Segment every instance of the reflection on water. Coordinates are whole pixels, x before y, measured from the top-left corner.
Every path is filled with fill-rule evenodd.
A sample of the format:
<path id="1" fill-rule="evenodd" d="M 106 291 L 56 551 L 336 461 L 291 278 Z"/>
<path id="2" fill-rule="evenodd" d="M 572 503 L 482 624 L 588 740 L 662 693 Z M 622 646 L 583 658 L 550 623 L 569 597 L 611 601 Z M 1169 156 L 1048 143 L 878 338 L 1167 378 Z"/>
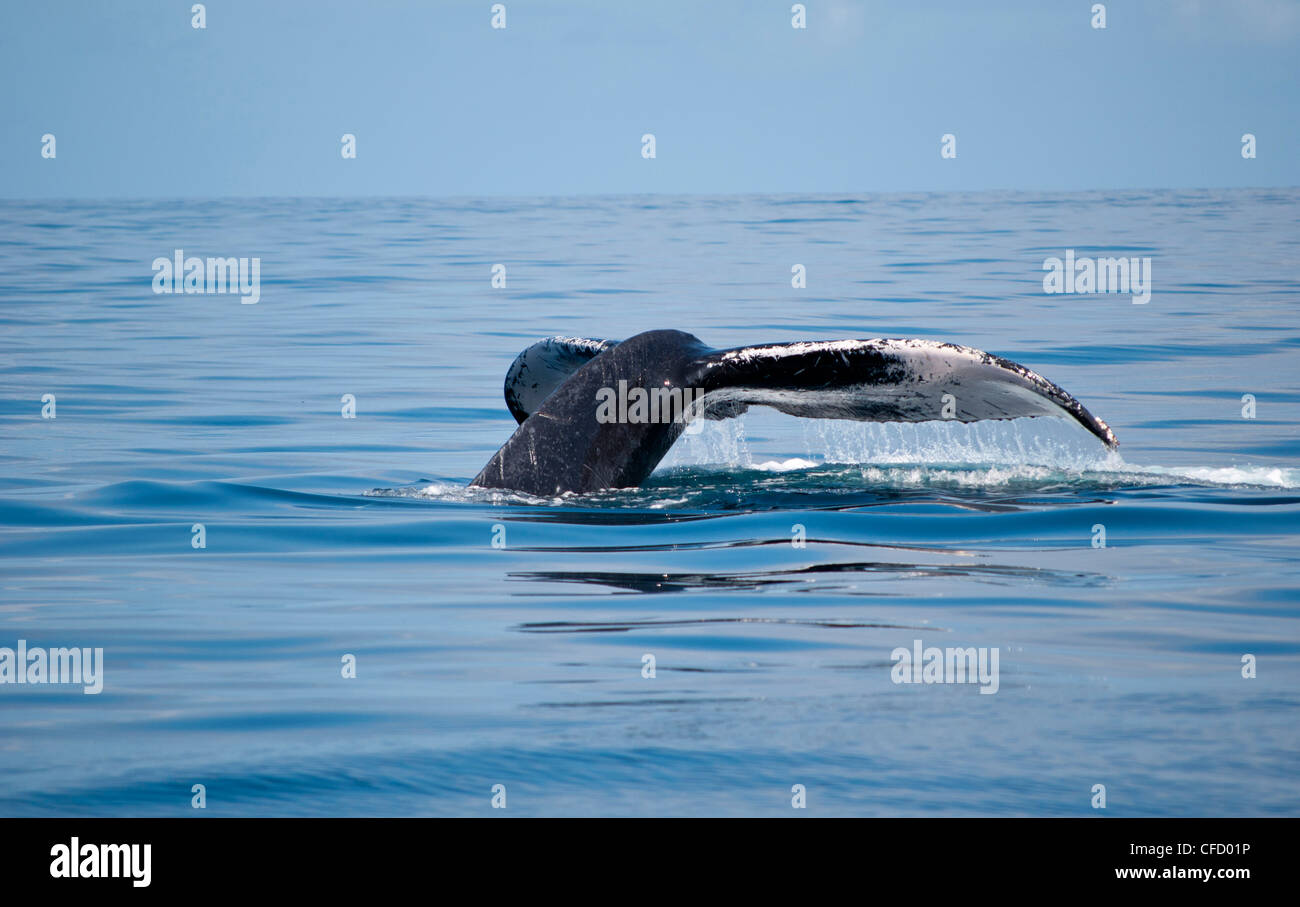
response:
<path id="1" fill-rule="evenodd" d="M 827 575 L 848 574 L 855 579 L 877 574 L 895 578 L 963 577 L 994 582 L 1010 579 L 1078 584 L 1104 583 L 1104 578 L 1098 575 L 1003 565 L 933 565 L 874 562 L 849 562 L 814 565 L 795 569 L 737 574 L 712 573 L 706 574 L 651 574 L 542 571 L 509 574 L 522 580 L 583 583 L 646 593 L 682 592 L 697 589 L 754 589 L 776 585 L 808 585 Z M 857 590 L 846 581 L 829 587 L 838 591 Z"/>

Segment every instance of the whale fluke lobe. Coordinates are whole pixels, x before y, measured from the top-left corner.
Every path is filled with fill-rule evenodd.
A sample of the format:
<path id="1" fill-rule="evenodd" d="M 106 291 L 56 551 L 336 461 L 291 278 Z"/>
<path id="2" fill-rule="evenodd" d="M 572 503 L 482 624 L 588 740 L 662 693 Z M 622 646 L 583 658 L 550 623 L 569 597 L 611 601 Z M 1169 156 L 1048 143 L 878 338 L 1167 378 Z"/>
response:
<path id="1" fill-rule="evenodd" d="M 1063 389 L 1017 363 L 972 348 L 926 340 L 883 339 L 798 342 L 715 350 L 688 333 L 667 330 L 645 332 L 621 342 L 557 337 L 535 343 L 518 356 L 506 374 L 505 399 L 520 426 L 470 484 L 543 495 L 637 486 L 647 478 L 685 428 L 690 417 L 727 418 L 741 414 L 751 405 L 767 406 L 794 416 L 888 422 L 917 422 L 946 419 L 967 422 L 1041 416 L 1071 417 L 1112 449 L 1118 444 L 1113 432 Z"/>
<path id="2" fill-rule="evenodd" d="M 1119 444 L 1107 425 L 1091 415 L 1081 403 L 1057 385 L 1015 362 L 972 348 L 944 342 L 903 339 L 874 339 L 785 343 L 721 351 L 704 362 L 701 380 L 708 392 L 706 399 L 711 409 L 724 401 L 744 405 L 765 405 L 794 416 L 885 422 L 920 422 L 945 419 L 967 422 L 1041 416 L 1069 416 L 1113 449 Z"/>
<path id="3" fill-rule="evenodd" d="M 505 398 L 508 407 L 518 423 L 522 423 L 559 385 L 581 366 L 616 343 L 612 341 L 556 336 L 532 344 L 519 354 L 508 369 L 505 382 Z"/>

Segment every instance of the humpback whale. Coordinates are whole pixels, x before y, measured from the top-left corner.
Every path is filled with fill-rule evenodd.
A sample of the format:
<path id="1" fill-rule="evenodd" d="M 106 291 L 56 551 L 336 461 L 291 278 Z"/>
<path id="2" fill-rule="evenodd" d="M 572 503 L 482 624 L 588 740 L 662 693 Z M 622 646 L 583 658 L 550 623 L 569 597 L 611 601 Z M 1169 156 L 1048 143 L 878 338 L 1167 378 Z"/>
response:
<path id="1" fill-rule="evenodd" d="M 693 418 L 722 419 L 738 416 L 756 404 L 795 416 L 885 422 L 917 422 L 946 419 L 964 422 L 1044 416 L 1070 417 L 1112 449 L 1119 445 L 1112 430 L 1063 389 L 1020 364 L 979 350 L 950 343 L 910 339 L 881 339 L 791 342 L 717 350 L 690 334 L 674 330 L 653 330 L 620 341 L 552 337 L 525 348 L 507 370 L 504 399 L 519 425 L 470 485 L 542 495 L 637 487 L 647 478 Z"/>

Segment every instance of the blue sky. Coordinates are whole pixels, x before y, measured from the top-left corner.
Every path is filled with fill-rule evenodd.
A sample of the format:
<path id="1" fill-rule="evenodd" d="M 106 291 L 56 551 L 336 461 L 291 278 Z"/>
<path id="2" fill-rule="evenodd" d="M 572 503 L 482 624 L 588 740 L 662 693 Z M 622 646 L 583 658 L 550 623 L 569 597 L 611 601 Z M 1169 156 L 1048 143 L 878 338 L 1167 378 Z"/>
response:
<path id="1" fill-rule="evenodd" d="M 1106 3 L 1106 30 L 1091 28 L 1091 1 L 963 2 L 807 0 L 807 29 L 791 29 L 791 2 L 654 2 L 506 0 L 507 29 L 491 28 L 491 2 L 209 2 L 206 30 L 191 29 L 190 2 L 49 2 L 0 6 L 0 124 L 0 197 L 322 195 L 555 195 L 593 193 L 827 192 L 1300 185 L 1300 0 L 1150 0 Z M 1241 158 L 1241 135 L 1257 135 L 1258 158 Z M 339 155 L 344 132 L 357 136 L 356 160 Z M 957 136 L 957 158 L 940 158 L 940 138 Z M 41 158 L 41 135 L 56 135 L 57 158 Z M 642 134 L 656 135 L 656 159 L 640 156 Z"/>

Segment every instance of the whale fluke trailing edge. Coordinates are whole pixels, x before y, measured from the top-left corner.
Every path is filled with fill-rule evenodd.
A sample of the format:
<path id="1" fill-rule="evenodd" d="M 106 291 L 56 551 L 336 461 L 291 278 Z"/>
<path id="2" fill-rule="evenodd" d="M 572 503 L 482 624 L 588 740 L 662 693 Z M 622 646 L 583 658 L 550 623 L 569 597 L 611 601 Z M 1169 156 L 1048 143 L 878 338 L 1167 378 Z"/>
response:
<path id="1" fill-rule="evenodd" d="M 801 417 L 881 422 L 918 422 L 947 419 L 964 422 L 1044 416 L 1072 418 L 1113 450 L 1119 444 L 1111 430 L 1065 390 L 1021 365 L 973 348 L 929 340 L 885 339 L 792 342 L 716 350 L 685 332 L 657 329 L 620 341 L 556 337 L 534 343 L 518 355 L 506 374 L 505 399 L 519 426 L 471 484 L 541 495 L 637 487 L 648 477 L 694 416 L 717 420 L 738 415 L 754 404 Z M 672 392 L 696 405 L 690 412 L 667 405 Z"/>

